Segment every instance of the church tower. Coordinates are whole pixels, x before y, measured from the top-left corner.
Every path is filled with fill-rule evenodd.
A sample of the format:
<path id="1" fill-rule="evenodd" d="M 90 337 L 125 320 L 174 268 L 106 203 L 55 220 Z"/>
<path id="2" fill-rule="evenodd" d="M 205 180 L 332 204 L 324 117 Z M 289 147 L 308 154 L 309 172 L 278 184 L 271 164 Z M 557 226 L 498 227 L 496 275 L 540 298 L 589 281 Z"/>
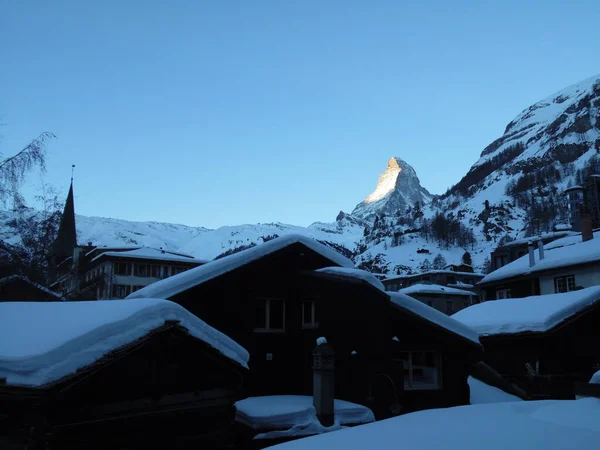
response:
<path id="1" fill-rule="evenodd" d="M 73 179 L 72 177 L 70 187 L 58 230 L 57 236 L 53 244 L 50 254 L 50 265 L 49 269 L 50 281 L 53 282 L 64 269 L 59 270 L 59 266 L 64 265 L 69 268 L 72 266 L 72 262 L 67 262 L 67 258 L 72 258 L 77 244 L 75 217 L 73 189 Z"/>

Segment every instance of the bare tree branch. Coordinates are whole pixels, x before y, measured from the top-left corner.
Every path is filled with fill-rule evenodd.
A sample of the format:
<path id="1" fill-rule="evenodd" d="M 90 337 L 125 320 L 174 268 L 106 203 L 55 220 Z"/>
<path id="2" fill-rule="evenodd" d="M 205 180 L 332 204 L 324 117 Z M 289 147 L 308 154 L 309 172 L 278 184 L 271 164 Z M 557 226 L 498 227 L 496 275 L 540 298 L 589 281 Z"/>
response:
<path id="1" fill-rule="evenodd" d="M 0 202 L 6 203 L 7 200 L 12 199 L 16 207 L 23 205 L 23 198 L 20 193 L 19 189 L 27 174 L 36 167 L 44 173 L 46 169 L 46 147 L 47 141 L 55 137 L 53 133 L 44 132 L 16 154 L 1 161 L 0 162 Z"/>

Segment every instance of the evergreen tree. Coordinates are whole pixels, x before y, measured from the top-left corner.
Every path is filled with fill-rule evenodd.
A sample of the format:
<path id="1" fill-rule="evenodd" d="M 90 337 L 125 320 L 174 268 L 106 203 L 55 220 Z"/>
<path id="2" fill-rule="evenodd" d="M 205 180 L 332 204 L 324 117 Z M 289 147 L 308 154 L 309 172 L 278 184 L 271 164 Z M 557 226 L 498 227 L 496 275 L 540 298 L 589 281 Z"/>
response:
<path id="1" fill-rule="evenodd" d="M 419 267 L 420 270 L 424 272 L 427 271 L 431 270 L 431 261 L 430 263 L 429 259 L 425 259 L 421 264 Z"/>
<path id="2" fill-rule="evenodd" d="M 472 265 L 472 259 L 471 255 L 468 251 L 464 253 L 462 257 L 462 263 L 468 265 Z"/>
<path id="3" fill-rule="evenodd" d="M 433 262 L 433 266 L 432 266 L 434 270 L 442 270 L 447 264 L 447 263 L 444 257 L 440 252 L 434 259 Z"/>

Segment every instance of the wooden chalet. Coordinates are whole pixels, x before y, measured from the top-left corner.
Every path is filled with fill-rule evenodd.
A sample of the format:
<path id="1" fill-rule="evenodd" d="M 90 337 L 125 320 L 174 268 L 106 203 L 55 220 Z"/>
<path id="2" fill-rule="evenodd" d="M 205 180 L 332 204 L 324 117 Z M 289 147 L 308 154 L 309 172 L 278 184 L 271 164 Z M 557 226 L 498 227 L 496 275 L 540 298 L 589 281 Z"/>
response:
<path id="1" fill-rule="evenodd" d="M 416 284 L 399 290 L 398 292 L 412 297 L 426 304 L 431 307 L 448 315 L 451 315 L 478 302 L 478 296 L 470 291 L 432 284 Z"/>
<path id="2" fill-rule="evenodd" d="M 432 270 L 416 274 L 395 276 L 386 278 L 382 281 L 385 287 L 386 291 L 399 291 L 400 289 L 419 284 L 433 284 L 476 292 L 475 284 L 484 278 L 484 274 L 474 273 L 471 266 L 469 271 L 459 271 L 450 269 L 464 267 L 467 265 L 455 265 L 443 270 Z"/>
<path id="3" fill-rule="evenodd" d="M 600 318 L 600 285 L 581 290 L 565 293 L 534 296 L 526 298 L 490 301 L 472 306 L 455 314 L 453 318 L 479 332 L 484 349 L 484 360 L 504 377 L 526 391 L 534 399 L 552 398 L 557 399 L 574 399 L 574 383 L 586 382 L 600 367 L 600 329 L 598 325 Z"/>
<path id="4" fill-rule="evenodd" d="M 467 404 L 469 400 L 467 382 L 469 367 L 478 360 L 481 349 L 477 336 L 451 319 L 409 297 L 393 302 L 381 283 L 369 273 L 353 269 L 352 262 L 323 244 L 303 236 L 287 235 L 153 284 L 130 295 L 128 299 L 157 297 L 166 298 L 180 304 L 215 328 L 230 336 L 249 350 L 251 375 L 246 391 L 248 396 L 281 394 L 312 395 L 312 355 L 317 337 L 325 336 L 334 349 L 336 361 L 336 397 L 371 407 L 380 418 L 399 412 L 441 406 Z M 405 304 L 417 303 L 417 313 Z"/>
<path id="5" fill-rule="evenodd" d="M 34 282 L 25 276 L 17 275 L 13 275 L 0 279 L 0 302 L 9 301 L 55 301 L 62 300 L 62 296 L 36 282 Z"/>
<path id="6" fill-rule="evenodd" d="M 206 263 L 189 255 L 139 245 L 119 246 L 111 246 L 77 245 L 73 193 L 73 184 L 71 184 L 57 236 L 52 249 L 50 260 L 50 288 L 69 300 L 110 299 L 122 299 L 133 292 L 157 281 Z"/>
<path id="7" fill-rule="evenodd" d="M 568 236 L 546 244 L 542 241 L 530 242 L 529 249 L 526 255 L 488 274 L 478 283 L 483 301 L 510 298 L 519 298 L 535 295 L 543 295 L 555 293 L 568 292 L 587 287 L 600 285 L 600 233 L 594 233 L 590 230 L 587 235 L 577 234 Z"/>
<path id="8" fill-rule="evenodd" d="M 0 446 L 3 450 L 30 449 L 96 449 L 100 450 L 163 448 L 176 449 L 201 448 L 218 449 L 231 447 L 235 440 L 235 403 L 247 373 L 247 352 L 233 341 L 210 327 L 179 306 L 163 300 L 148 299 L 137 302 L 110 301 L 43 303 L 0 303 Z"/>

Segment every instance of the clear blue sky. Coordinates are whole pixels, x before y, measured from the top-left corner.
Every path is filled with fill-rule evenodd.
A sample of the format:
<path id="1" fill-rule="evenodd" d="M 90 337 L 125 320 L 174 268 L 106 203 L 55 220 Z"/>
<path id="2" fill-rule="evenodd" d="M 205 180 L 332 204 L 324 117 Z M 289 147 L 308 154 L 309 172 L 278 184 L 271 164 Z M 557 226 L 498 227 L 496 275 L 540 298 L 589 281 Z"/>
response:
<path id="1" fill-rule="evenodd" d="M 66 196 L 71 164 L 76 164 L 76 209 L 78 213 L 135 220 L 156 220 L 211 227 L 273 221 L 305 225 L 315 221 L 332 221 L 340 210 L 349 211 L 375 188 L 377 178 L 390 156 L 400 156 L 415 167 L 425 188 L 439 194 L 462 177 L 486 145 L 501 135 L 507 123 L 526 107 L 560 89 L 600 72 L 600 1 L 578 1 L 356 1 L 352 0 L 122 1 L 0 2 L 0 109 L 4 138 L 0 148 L 5 155 L 17 150 L 42 131 L 53 131 L 58 137 L 49 147 L 47 182 L 56 185 Z M 32 192 L 40 177 L 31 177 L 27 193 Z"/>

